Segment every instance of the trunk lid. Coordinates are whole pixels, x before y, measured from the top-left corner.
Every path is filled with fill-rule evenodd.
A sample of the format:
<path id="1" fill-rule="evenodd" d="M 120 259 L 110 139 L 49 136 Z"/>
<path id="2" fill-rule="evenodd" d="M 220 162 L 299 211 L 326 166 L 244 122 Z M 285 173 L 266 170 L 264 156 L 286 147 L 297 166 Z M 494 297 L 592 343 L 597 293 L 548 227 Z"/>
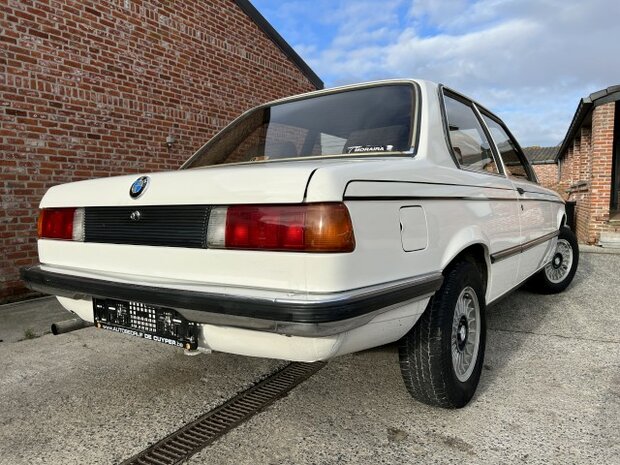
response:
<path id="1" fill-rule="evenodd" d="M 75 207 L 106 206 L 185 205 L 207 204 L 212 205 L 235 203 L 303 203 L 307 183 L 313 171 L 325 162 L 308 160 L 278 163 L 258 163 L 250 165 L 217 166 L 213 167 L 146 174 L 149 178 L 148 185 L 143 194 L 134 199 L 129 196 L 130 186 L 144 173 L 76 182 L 51 187 L 41 201 L 41 208 L 70 206 Z"/>

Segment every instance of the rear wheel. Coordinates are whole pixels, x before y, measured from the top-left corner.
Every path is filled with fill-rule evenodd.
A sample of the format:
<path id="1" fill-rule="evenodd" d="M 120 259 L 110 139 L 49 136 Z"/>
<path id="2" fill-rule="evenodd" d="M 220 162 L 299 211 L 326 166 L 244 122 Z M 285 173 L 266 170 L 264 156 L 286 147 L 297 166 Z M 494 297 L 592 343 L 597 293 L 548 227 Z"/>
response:
<path id="1" fill-rule="evenodd" d="M 443 285 L 431 299 L 425 312 L 411 331 L 400 342 L 399 353 L 401 372 L 408 391 L 414 398 L 426 404 L 447 408 L 459 408 L 465 406 L 473 396 L 479 381 L 484 357 L 486 332 L 484 287 L 478 270 L 475 265 L 468 261 L 460 261 L 453 265 L 446 271 Z"/>
<path id="2" fill-rule="evenodd" d="M 528 287 L 533 291 L 546 294 L 558 293 L 566 289 L 573 279 L 578 265 L 579 257 L 579 250 L 577 240 L 574 233 L 567 227 L 561 227 L 557 241 L 555 251 L 551 261 L 545 267 L 532 277 L 528 283 Z"/>

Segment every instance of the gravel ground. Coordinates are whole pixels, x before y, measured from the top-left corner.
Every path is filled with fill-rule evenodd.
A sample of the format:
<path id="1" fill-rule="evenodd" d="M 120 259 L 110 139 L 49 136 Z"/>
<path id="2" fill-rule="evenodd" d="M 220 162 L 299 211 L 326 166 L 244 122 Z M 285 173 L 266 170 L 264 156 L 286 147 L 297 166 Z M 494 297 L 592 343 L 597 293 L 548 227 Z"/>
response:
<path id="1" fill-rule="evenodd" d="M 190 464 L 302 464 L 499 463 L 620 464 L 620 277 L 620 255 L 583 254 L 580 268 L 571 288 L 557 296 L 539 296 L 520 290 L 488 310 L 489 329 L 485 367 L 476 397 L 466 408 L 456 411 L 434 409 L 412 401 L 406 392 L 399 374 L 396 346 L 388 346 L 336 359 L 283 399 L 192 458 Z M 282 362 L 220 354 L 192 357 L 162 345 L 89 328 L 68 334 L 0 344 L 0 464 L 58 463 L 118 463 L 280 367 Z"/>

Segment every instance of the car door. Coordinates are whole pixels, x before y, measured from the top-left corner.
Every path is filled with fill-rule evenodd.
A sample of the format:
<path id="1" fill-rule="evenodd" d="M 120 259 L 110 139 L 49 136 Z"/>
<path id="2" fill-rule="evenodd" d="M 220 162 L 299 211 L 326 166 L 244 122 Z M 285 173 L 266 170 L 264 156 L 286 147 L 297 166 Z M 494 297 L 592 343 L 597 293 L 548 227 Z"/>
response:
<path id="1" fill-rule="evenodd" d="M 521 229 L 521 246 L 518 273 L 518 282 L 523 281 L 533 274 L 544 265 L 544 261 L 555 242 L 552 236 L 557 229 L 553 212 L 552 203 L 553 197 L 537 184 L 534 172 L 515 140 L 501 121 L 488 113 L 483 112 L 482 117 L 495 143 L 503 163 L 505 172 L 518 194 L 519 214 Z"/>
<path id="2" fill-rule="evenodd" d="M 455 162 L 462 171 L 462 181 L 470 193 L 469 200 L 460 206 L 459 214 L 454 216 L 454 221 L 470 222 L 480 229 L 488 241 L 489 253 L 491 257 L 491 271 L 488 284 L 487 299 L 491 302 L 515 287 L 517 283 L 520 256 L 518 252 L 521 240 L 517 194 L 511 181 L 505 176 L 498 154 L 484 125 L 475 104 L 466 98 L 452 91 L 444 89 L 444 111 L 449 147 Z"/>

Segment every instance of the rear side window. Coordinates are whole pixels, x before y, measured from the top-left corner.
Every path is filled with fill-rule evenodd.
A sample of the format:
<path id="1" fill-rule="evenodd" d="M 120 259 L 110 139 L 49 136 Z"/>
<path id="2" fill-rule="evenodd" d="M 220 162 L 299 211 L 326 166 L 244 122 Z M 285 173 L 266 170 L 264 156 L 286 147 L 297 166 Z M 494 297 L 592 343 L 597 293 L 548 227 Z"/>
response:
<path id="1" fill-rule="evenodd" d="M 446 110 L 446 115 L 449 132 L 449 139 L 454 154 L 460 166 L 470 169 L 498 174 L 499 171 L 492 154 L 490 143 L 480 123 L 471 106 L 460 101 L 446 94 L 444 98 Z"/>
<path id="2" fill-rule="evenodd" d="M 535 181 L 530 175 L 529 171 L 526 166 L 519 153 L 517 146 L 508 134 L 500 124 L 483 113 L 483 119 L 489 130 L 493 139 L 497 146 L 504 164 L 507 174 L 511 177 Z"/>

